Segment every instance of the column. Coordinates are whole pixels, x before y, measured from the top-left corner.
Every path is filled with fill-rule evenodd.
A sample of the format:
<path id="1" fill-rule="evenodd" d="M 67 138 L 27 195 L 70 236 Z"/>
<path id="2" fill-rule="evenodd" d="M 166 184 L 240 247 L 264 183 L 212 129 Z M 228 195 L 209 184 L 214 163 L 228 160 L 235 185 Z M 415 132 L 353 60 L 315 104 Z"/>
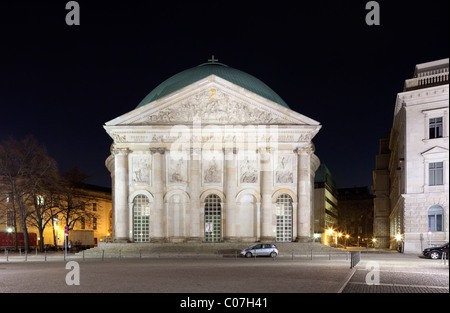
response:
<path id="1" fill-rule="evenodd" d="M 164 162 L 165 148 L 155 148 L 150 150 L 153 156 L 153 163 L 152 167 L 153 177 L 154 205 L 154 210 L 150 216 L 151 230 L 150 242 L 164 242 L 164 222 L 163 218 L 164 206 L 164 184 L 165 166 Z"/>
<path id="2" fill-rule="evenodd" d="M 237 187 L 236 158 L 236 148 L 224 148 L 225 156 L 224 154 L 225 166 L 225 180 L 224 185 L 226 201 L 225 204 L 225 228 L 224 241 L 237 241 L 236 232 L 236 219 L 235 221 L 236 213 L 235 214 L 236 206 L 236 200 L 235 202 Z"/>
<path id="3" fill-rule="evenodd" d="M 201 153 L 201 149 L 194 148 L 196 149 L 191 149 L 190 168 L 190 180 L 189 184 L 190 202 L 190 229 L 188 241 L 193 242 L 202 242 L 203 239 L 201 235 L 200 208 L 201 210 L 200 203 L 201 177 L 200 168 Z"/>
<path id="4" fill-rule="evenodd" d="M 310 173 L 311 169 L 310 164 L 310 158 L 313 151 L 312 147 L 310 146 L 303 148 L 298 148 L 296 151 L 298 155 L 298 181 L 297 194 L 298 198 L 297 219 L 297 241 L 302 242 L 307 242 L 311 241 L 311 216 L 312 212 L 311 203 L 311 184 Z"/>
<path id="5" fill-rule="evenodd" d="M 261 232 L 260 241 L 275 241 L 275 231 L 273 225 L 272 195 L 273 189 L 273 173 L 271 156 L 270 149 L 266 148 L 259 149 L 260 155 L 260 162 L 261 167 L 260 176 L 260 182 L 261 204 L 260 208 L 261 228 Z"/>
<path id="6" fill-rule="evenodd" d="M 128 195 L 128 157 L 129 149 L 114 149 L 114 169 L 115 173 L 114 178 L 114 203 L 113 201 L 114 209 L 114 228 L 113 230 L 115 242 L 129 242 L 131 235 L 129 227 L 129 218 Z"/>

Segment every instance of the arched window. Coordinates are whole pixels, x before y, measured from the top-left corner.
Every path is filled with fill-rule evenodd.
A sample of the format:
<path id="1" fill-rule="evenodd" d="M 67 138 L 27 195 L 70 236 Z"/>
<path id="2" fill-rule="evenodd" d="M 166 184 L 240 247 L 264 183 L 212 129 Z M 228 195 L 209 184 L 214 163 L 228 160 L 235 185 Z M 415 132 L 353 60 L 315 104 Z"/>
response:
<path id="1" fill-rule="evenodd" d="M 292 203 L 293 201 L 290 195 L 286 194 L 283 194 L 277 197 L 276 204 L 276 242 L 292 242 L 292 215 L 293 207 Z"/>
<path id="2" fill-rule="evenodd" d="M 133 200 L 133 229 L 134 227 L 133 236 L 134 242 L 149 242 L 150 238 L 150 203 L 148 197 L 140 194 L 136 196 Z"/>
<path id="3" fill-rule="evenodd" d="M 221 209 L 221 201 L 220 197 L 214 194 L 206 196 L 205 203 L 205 208 L 204 212 L 205 218 L 205 242 L 221 242 L 221 216 L 222 218 Z"/>
<path id="4" fill-rule="evenodd" d="M 442 207 L 438 205 L 434 205 L 429 208 L 428 213 L 428 230 L 434 232 L 436 232 L 443 231 L 444 211 Z"/>

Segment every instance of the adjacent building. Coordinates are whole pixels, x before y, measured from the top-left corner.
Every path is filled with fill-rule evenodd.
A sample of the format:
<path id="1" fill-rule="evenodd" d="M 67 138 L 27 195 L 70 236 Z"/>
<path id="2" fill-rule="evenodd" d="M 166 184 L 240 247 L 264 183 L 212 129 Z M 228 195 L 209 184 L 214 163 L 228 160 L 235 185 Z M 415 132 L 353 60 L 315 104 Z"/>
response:
<path id="1" fill-rule="evenodd" d="M 377 157 L 373 188 L 375 196 L 374 219 L 374 235 L 383 247 L 395 248 L 402 243 L 405 252 L 419 253 L 426 247 L 445 243 L 449 241 L 449 87 L 448 82 L 449 58 L 416 65 L 413 78 L 405 80 L 404 91 L 397 95 L 394 112 L 393 124 L 389 137 L 381 140 L 379 153 Z"/>
<path id="2" fill-rule="evenodd" d="M 52 210 L 48 209 L 45 212 L 44 220 L 51 218 L 52 222 L 47 223 L 44 230 L 42 239 L 39 235 L 39 231 L 37 227 L 32 225 L 31 216 L 27 227 L 28 233 L 33 233 L 37 235 L 37 245 L 43 239 L 44 245 L 61 247 L 64 243 L 65 237 L 65 225 L 70 224 L 69 238 L 73 239 L 73 244 L 79 240 L 79 245 L 84 245 L 88 242 L 81 242 L 87 235 L 89 238 L 89 245 L 94 245 L 112 235 L 112 213 L 111 188 L 85 184 L 84 186 L 72 191 L 70 196 L 74 212 L 70 215 L 68 224 L 66 219 L 68 215 L 66 211 L 62 210 L 56 205 Z M 3 214 L 0 214 L 0 232 L 11 233 L 12 236 L 15 229 L 19 234 L 22 230 L 18 219 L 18 214 L 15 215 L 10 204 L 11 200 L 8 196 L 1 200 L 6 202 L 1 207 Z M 44 205 L 46 201 L 44 197 L 38 196 L 37 201 Z M 90 234 L 79 237 L 80 233 L 85 231 Z M 65 201 L 63 196 L 60 201 Z M 67 207 L 64 203 L 63 207 Z M 32 209 L 30 204 L 30 211 Z"/>
<path id="3" fill-rule="evenodd" d="M 370 191 L 370 187 L 364 187 L 343 188 L 338 189 L 339 217 L 339 229 L 345 236 L 349 236 L 342 240 L 347 244 L 356 245 L 367 245 L 372 243 L 373 235 L 373 210 L 374 206 L 373 201 L 374 196 Z"/>
<path id="4" fill-rule="evenodd" d="M 331 230 L 336 230 L 338 227 L 338 195 L 336 183 L 328 167 L 324 164 L 320 164 L 320 165 L 316 172 L 314 180 L 314 233 L 321 238 L 321 242 L 328 245 L 333 243 L 337 243 L 336 231 L 331 232 Z"/>

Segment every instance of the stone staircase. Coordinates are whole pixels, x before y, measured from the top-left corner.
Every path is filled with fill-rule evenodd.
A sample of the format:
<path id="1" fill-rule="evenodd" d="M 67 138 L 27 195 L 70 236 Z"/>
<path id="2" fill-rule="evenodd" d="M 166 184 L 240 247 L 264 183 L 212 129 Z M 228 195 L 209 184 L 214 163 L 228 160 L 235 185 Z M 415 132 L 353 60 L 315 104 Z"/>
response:
<path id="1" fill-rule="evenodd" d="M 201 256 L 230 257 L 238 255 L 244 249 L 252 246 L 256 243 L 232 243 L 227 243 L 109 243 L 83 251 L 86 257 L 103 257 L 108 258 L 121 256 L 126 257 L 190 257 Z M 327 246 L 319 243 L 281 243 L 279 241 L 276 245 L 279 251 L 279 256 L 292 256 L 293 253 L 296 256 L 309 256 L 311 252 L 315 255 L 344 254 L 345 251 Z M 83 252 L 80 252 L 75 255 L 81 256 Z"/>

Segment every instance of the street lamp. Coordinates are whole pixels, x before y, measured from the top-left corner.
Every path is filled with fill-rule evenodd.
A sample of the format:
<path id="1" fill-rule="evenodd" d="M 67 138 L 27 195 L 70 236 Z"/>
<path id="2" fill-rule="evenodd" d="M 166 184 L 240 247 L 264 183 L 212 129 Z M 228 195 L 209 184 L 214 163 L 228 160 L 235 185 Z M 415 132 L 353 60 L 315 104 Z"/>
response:
<path id="1" fill-rule="evenodd" d="M 326 241 L 329 246 L 331 246 L 331 243 L 332 237 L 334 233 L 334 228 L 333 230 L 330 226 L 330 228 L 328 228 L 326 232 L 327 236 L 326 237 Z"/>

